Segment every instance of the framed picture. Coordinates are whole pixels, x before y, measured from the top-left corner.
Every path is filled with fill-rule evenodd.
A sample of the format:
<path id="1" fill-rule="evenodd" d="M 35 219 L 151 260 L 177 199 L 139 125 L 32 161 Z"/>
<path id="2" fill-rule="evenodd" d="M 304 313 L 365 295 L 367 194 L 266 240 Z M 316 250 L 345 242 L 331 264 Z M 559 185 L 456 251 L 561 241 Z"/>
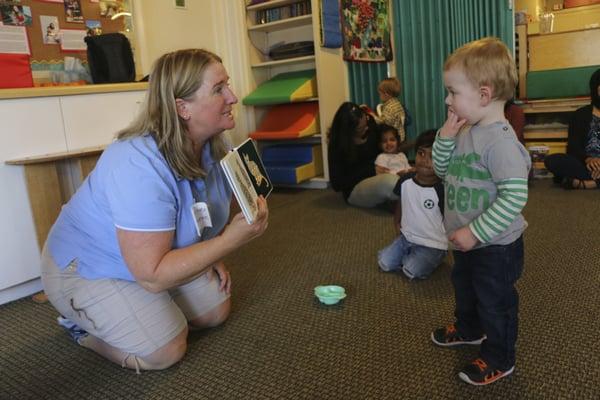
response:
<path id="1" fill-rule="evenodd" d="M 186 9 L 186 0 L 174 0 L 174 4 L 175 8 L 182 9 Z"/>
<path id="2" fill-rule="evenodd" d="M 389 21 L 389 9 L 387 0 L 363 0 L 358 2 L 351 0 L 341 0 L 343 39 L 343 59 L 349 61 L 374 62 L 384 62 L 392 60 L 392 54 Z"/>

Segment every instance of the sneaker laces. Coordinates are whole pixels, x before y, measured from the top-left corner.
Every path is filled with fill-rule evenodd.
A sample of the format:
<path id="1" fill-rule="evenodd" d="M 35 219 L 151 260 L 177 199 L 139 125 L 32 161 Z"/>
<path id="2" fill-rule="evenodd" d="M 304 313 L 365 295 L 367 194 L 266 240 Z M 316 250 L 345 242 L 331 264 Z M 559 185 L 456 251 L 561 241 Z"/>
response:
<path id="1" fill-rule="evenodd" d="M 480 370 L 482 372 L 488 367 L 487 363 L 482 359 L 481 358 L 477 358 L 471 363 L 477 366 Z"/>

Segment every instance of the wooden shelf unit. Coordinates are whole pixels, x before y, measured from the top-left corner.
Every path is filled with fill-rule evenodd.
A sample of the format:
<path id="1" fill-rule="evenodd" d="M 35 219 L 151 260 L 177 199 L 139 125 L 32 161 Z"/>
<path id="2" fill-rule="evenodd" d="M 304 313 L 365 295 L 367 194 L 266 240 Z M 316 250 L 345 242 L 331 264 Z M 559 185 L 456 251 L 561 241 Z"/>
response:
<path id="1" fill-rule="evenodd" d="M 239 0 L 245 9 L 249 66 L 249 72 L 253 83 L 252 90 L 264 82 L 281 73 L 301 70 L 316 69 L 319 96 L 306 101 L 319 101 L 320 134 L 289 140 L 261 140 L 259 144 L 321 144 L 324 175 L 290 186 L 304 188 L 328 188 L 327 141 L 326 132 L 336 110 L 347 97 L 348 92 L 346 67 L 342 58 L 341 49 L 326 49 L 319 46 L 319 0 L 310 0 L 312 13 L 305 15 L 295 16 L 266 23 L 256 23 L 256 12 L 279 7 L 290 6 L 304 2 L 304 0 L 273 0 L 249 6 L 243 0 Z M 297 42 L 300 41 L 311 41 L 315 43 L 315 54 L 278 60 L 271 60 L 268 55 L 270 48 L 277 44 Z M 251 131 L 257 127 L 270 106 L 246 106 L 254 120 L 254 126 L 249 127 Z M 323 86 L 322 76 L 327 76 L 327 87 Z"/>

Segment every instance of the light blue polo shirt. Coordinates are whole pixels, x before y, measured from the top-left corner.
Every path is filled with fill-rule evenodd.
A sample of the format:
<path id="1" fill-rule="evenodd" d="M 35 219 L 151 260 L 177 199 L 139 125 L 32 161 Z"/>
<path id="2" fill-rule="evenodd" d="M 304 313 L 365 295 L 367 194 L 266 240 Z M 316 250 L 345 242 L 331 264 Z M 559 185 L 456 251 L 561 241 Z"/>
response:
<path id="1" fill-rule="evenodd" d="M 88 279 L 115 278 L 133 281 L 133 277 L 126 265 L 120 251 L 116 235 L 116 227 L 126 230 L 147 232 L 176 231 L 172 248 L 180 248 L 215 237 L 224 228 L 229 216 L 231 191 L 219 162 L 211 158 L 209 142 L 204 147 L 202 153 L 202 166 L 208 174 L 206 178 L 192 181 L 176 177 L 157 147 L 156 143 L 151 134 L 113 143 L 103 152 L 94 169 L 71 199 L 63 208 L 48 237 L 47 246 L 56 264 L 63 269 L 74 259 L 78 259 L 78 273 Z M 191 209 L 193 202 L 205 202 L 208 206 L 213 227 L 203 229 L 199 238 Z"/>

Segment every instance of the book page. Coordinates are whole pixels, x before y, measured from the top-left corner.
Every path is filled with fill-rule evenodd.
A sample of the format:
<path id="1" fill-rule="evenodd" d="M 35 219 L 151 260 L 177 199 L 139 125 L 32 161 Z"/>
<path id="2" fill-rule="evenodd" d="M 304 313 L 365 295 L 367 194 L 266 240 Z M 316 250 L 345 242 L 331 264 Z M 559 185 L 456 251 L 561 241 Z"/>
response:
<path id="1" fill-rule="evenodd" d="M 248 223 L 252 223 L 254 220 L 258 211 L 256 202 L 258 196 L 241 160 L 238 153 L 234 151 L 227 154 L 221 161 L 221 165 L 232 188 L 232 189 Z"/>
<path id="2" fill-rule="evenodd" d="M 248 139 L 234 150 L 238 152 L 243 163 L 246 171 L 257 194 L 267 198 L 273 189 L 273 187 L 266 170 L 259 155 L 254 142 L 250 139 Z"/>

